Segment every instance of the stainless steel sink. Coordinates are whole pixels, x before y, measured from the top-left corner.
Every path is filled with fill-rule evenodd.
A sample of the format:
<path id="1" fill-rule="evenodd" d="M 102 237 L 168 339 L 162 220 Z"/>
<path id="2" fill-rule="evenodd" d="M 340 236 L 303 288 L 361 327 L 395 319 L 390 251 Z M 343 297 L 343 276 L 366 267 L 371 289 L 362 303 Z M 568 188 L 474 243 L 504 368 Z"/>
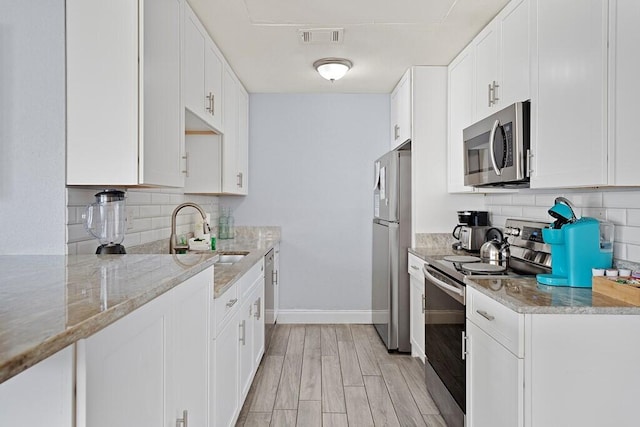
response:
<path id="1" fill-rule="evenodd" d="M 217 264 L 230 265 L 234 264 L 240 261 L 246 256 L 247 256 L 249 252 L 236 252 L 232 253 L 223 253 L 219 255 L 219 260 L 218 258 Z"/>

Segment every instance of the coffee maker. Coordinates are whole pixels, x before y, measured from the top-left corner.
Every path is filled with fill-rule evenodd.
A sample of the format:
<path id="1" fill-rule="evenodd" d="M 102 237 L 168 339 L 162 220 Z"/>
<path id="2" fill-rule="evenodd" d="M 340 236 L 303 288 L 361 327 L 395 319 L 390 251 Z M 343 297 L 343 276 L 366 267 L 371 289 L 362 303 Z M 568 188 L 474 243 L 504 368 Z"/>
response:
<path id="1" fill-rule="evenodd" d="M 548 228 L 542 230 L 543 241 L 551 246 L 552 274 L 540 274 L 536 276 L 538 283 L 546 285 L 590 288 L 592 284 L 592 268 L 608 268 L 612 266 L 613 244 L 613 224 L 588 217 L 577 218 L 569 201 L 562 197 L 555 199 L 555 204 L 548 212 L 556 221 Z"/>
<path id="2" fill-rule="evenodd" d="M 485 241 L 485 237 L 487 230 L 491 228 L 489 224 L 487 211 L 457 211 L 459 224 L 453 229 L 452 235 L 457 241 L 452 246 L 453 250 L 458 250 L 462 249 L 468 251 L 475 252 L 479 251 L 482 245 Z"/>
<path id="3" fill-rule="evenodd" d="M 112 189 L 108 189 L 95 194 L 96 202 L 86 207 L 84 217 L 86 231 L 99 240 L 100 244 L 96 251 L 96 254 L 126 254 L 125 248 L 121 244 L 124 239 L 125 235 L 126 212 L 125 205 L 125 192 Z"/>

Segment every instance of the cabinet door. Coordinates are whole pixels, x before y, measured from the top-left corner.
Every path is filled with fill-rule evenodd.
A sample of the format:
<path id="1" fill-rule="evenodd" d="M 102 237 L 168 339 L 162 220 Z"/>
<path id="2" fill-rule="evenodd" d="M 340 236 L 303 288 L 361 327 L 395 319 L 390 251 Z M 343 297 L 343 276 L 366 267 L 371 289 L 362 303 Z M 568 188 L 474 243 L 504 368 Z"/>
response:
<path id="1" fill-rule="evenodd" d="M 254 338 L 253 302 L 250 295 L 243 302 L 239 310 L 239 320 L 238 324 L 239 330 L 239 336 L 238 340 L 239 350 L 239 401 L 243 401 L 249 390 L 251 383 L 252 375 L 254 367 L 253 344 Z"/>
<path id="2" fill-rule="evenodd" d="M 224 329 L 219 333 L 214 341 L 215 353 L 215 371 L 212 376 L 212 382 L 215 390 L 213 399 L 214 405 L 212 414 L 211 424 L 217 426 L 227 426 L 231 425 L 239 408 L 239 390 L 238 386 L 239 370 L 239 324 L 240 316 L 238 311 L 226 325 Z"/>
<path id="3" fill-rule="evenodd" d="M 69 346 L 14 377 L 0 384 L 0 425 L 5 426 L 38 427 L 44 426 L 57 427 L 73 427 L 74 389 L 74 375 L 73 346 Z"/>
<path id="4" fill-rule="evenodd" d="M 499 100 L 497 105 L 498 109 L 506 107 L 514 103 L 530 99 L 531 68 L 530 63 L 530 0 L 512 0 L 499 15 L 498 22 L 501 42 L 500 49 L 500 56 L 501 74 L 499 78 L 499 87 L 496 93 Z"/>
<path id="5" fill-rule="evenodd" d="M 425 333 L 424 300 L 424 278 L 422 281 L 411 275 L 410 278 L 410 315 L 411 319 L 410 326 L 411 348 L 412 356 L 419 357 L 421 361 L 425 362 Z"/>
<path id="6" fill-rule="evenodd" d="M 182 187 L 184 183 L 183 175 L 181 171 L 181 137 L 182 139 L 180 94 L 181 84 L 181 66 L 180 62 L 181 52 L 181 0 L 144 0 L 143 23 L 144 33 L 142 65 L 144 88 L 141 142 L 139 146 L 140 157 L 139 168 L 139 183 L 176 187 Z"/>
<path id="7" fill-rule="evenodd" d="M 265 284 L 264 275 L 258 279 L 255 289 L 250 299 L 253 301 L 253 320 L 254 324 L 253 339 L 253 344 L 254 370 L 257 370 L 265 350 L 265 334 L 264 301 Z"/>
<path id="8" fill-rule="evenodd" d="M 185 137 L 185 147 L 187 159 L 187 163 L 184 189 L 185 193 L 222 193 L 222 178 L 221 174 L 222 154 L 222 136 L 214 134 L 187 134 Z"/>
<path id="9" fill-rule="evenodd" d="M 500 68 L 499 41 L 499 26 L 493 21 L 475 38 L 473 44 L 475 52 L 475 121 L 482 119 L 498 109 L 495 98 L 500 98 L 501 87 L 495 88 L 495 94 L 493 87 L 496 85 L 501 86 L 499 81 L 498 72 Z"/>
<path id="10" fill-rule="evenodd" d="M 238 172 L 238 185 L 237 194 L 248 195 L 248 166 L 249 134 L 249 102 L 248 95 L 240 83 L 238 86 L 238 143 L 236 153 L 236 165 Z"/>
<path id="11" fill-rule="evenodd" d="M 448 100 L 448 121 L 449 125 L 448 140 L 448 193 L 472 192 L 474 187 L 464 186 L 463 129 L 473 123 L 474 107 L 474 53 L 471 46 L 463 51 L 450 65 L 448 71 L 449 81 Z"/>
<path id="12" fill-rule="evenodd" d="M 204 55 L 204 67 L 205 71 L 204 80 L 204 88 L 205 90 L 204 97 L 207 102 L 207 106 L 205 109 L 207 113 L 208 122 L 217 130 L 223 131 L 223 116 L 225 109 L 223 109 L 223 92 L 222 88 L 223 70 L 222 61 L 216 52 L 211 40 L 207 36 L 206 41 Z"/>
<path id="13" fill-rule="evenodd" d="M 231 70 L 226 69 L 224 73 L 224 89 L 225 131 L 223 137 L 223 143 L 222 182 L 223 192 L 234 194 L 239 190 L 239 179 L 237 167 L 238 139 L 238 92 L 236 80 Z"/>
<path id="14" fill-rule="evenodd" d="M 77 342 L 77 426 L 82 427 L 143 426 L 164 426 L 165 410 L 165 391 L 167 384 L 167 343 L 169 336 L 168 300 L 161 296 L 141 307 L 104 329 L 88 338 Z"/>
<path id="15" fill-rule="evenodd" d="M 549 0 L 533 0 L 537 5 L 535 41 L 537 45 L 533 52 L 532 101 L 532 112 L 531 141 L 533 156 L 532 188 L 576 187 L 602 185 L 607 183 L 607 94 L 606 90 L 607 56 L 607 3 L 599 0 L 568 0 L 560 2 Z"/>
<path id="16" fill-rule="evenodd" d="M 183 417 L 183 411 L 187 410 L 189 423 L 204 426 L 208 425 L 208 396 L 207 392 L 208 388 L 209 314 L 209 307 L 212 300 L 211 292 L 213 288 L 213 269 L 210 268 L 189 279 L 177 287 L 171 290 L 172 312 L 171 323 L 172 329 L 170 345 L 170 360 L 171 384 L 168 388 L 172 404 L 167 405 L 167 420 L 175 420 Z"/>
<path id="17" fill-rule="evenodd" d="M 609 57 L 609 133 L 609 184 L 619 186 L 640 186 L 640 176 L 637 172 L 637 156 L 638 152 L 636 122 L 638 115 L 637 101 L 640 97 L 640 84 L 637 73 L 640 68 L 640 55 L 638 55 L 638 46 L 640 46 L 640 28 L 637 24 L 640 20 L 640 2 L 632 0 L 611 0 L 609 16 L 610 21 L 609 40 L 610 44 Z"/>
<path id="18" fill-rule="evenodd" d="M 475 426 L 508 427 L 524 426 L 524 360 L 518 358 L 472 322 L 467 320 L 466 324 L 467 341 L 466 372 L 467 383 L 466 388 L 466 426 L 471 427 Z"/>
<path id="19" fill-rule="evenodd" d="M 397 148 L 400 145 L 411 138 L 412 113 L 411 108 L 411 68 L 403 76 L 391 95 L 391 149 Z"/>
<path id="20" fill-rule="evenodd" d="M 208 104 L 204 96 L 205 92 L 205 37 L 200 28 L 200 24 L 197 17 L 188 5 L 185 5 L 184 20 L 184 51 L 183 55 L 184 61 L 183 93 L 185 108 L 204 120 L 206 116 L 205 109 Z"/>

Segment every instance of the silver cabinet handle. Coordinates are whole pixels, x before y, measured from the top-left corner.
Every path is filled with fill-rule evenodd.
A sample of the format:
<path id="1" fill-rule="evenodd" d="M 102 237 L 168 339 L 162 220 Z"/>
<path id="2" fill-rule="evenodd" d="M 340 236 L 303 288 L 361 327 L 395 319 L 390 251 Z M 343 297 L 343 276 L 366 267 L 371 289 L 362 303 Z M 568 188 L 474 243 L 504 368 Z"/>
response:
<path id="1" fill-rule="evenodd" d="M 526 154 L 526 177 L 530 177 L 531 175 L 532 170 L 531 167 L 531 159 L 533 156 L 530 149 L 527 149 Z"/>
<path id="2" fill-rule="evenodd" d="M 461 353 L 462 360 L 465 360 L 467 355 L 468 355 L 467 348 L 467 338 L 468 338 L 465 332 L 466 331 L 462 331 L 462 355 Z"/>
<path id="3" fill-rule="evenodd" d="M 226 303 L 226 307 L 230 308 L 234 306 L 237 302 L 238 300 L 239 299 L 235 298 L 230 300 Z"/>
<path id="4" fill-rule="evenodd" d="M 486 311 L 482 310 L 476 310 L 477 313 L 483 317 L 490 321 L 492 321 L 496 318 L 495 317 L 487 313 Z"/>
<path id="5" fill-rule="evenodd" d="M 422 294 L 422 313 L 424 314 L 426 310 L 426 299 L 425 294 Z"/>
<path id="6" fill-rule="evenodd" d="M 494 142 L 495 134 L 497 129 L 500 125 L 500 121 L 496 119 L 492 127 L 490 134 L 489 140 L 490 148 L 489 146 L 490 156 L 493 168 L 497 176 L 501 176 L 501 171 L 498 167 L 495 157 L 494 146 Z"/>
<path id="7" fill-rule="evenodd" d="M 176 421 L 176 427 L 188 427 L 188 412 L 187 410 L 183 410 L 183 417 L 181 418 L 177 418 Z"/>
<path id="8" fill-rule="evenodd" d="M 258 320 L 260 320 L 261 316 L 261 298 L 258 298 L 254 303 L 254 304 L 256 308 L 254 315 L 254 317 Z"/>
<path id="9" fill-rule="evenodd" d="M 188 157 L 188 152 L 185 152 L 184 156 L 182 156 L 182 159 L 185 160 L 185 169 L 181 172 L 184 173 L 186 177 L 189 177 Z"/>
<path id="10" fill-rule="evenodd" d="M 416 265 L 411 265 L 411 268 L 415 270 L 419 270 L 419 267 L 415 266 Z"/>
<path id="11" fill-rule="evenodd" d="M 207 101 L 208 99 L 209 106 L 206 108 L 208 112 L 212 115 L 215 115 L 215 103 L 214 105 L 215 96 L 212 92 L 208 92 L 210 93 L 206 96 Z"/>
<path id="12" fill-rule="evenodd" d="M 397 140 L 399 137 L 399 131 L 400 127 L 396 124 L 395 126 L 394 124 L 394 140 Z"/>
<path id="13" fill-rule="evenodd" d="M 243 173 L 241 172 L 240 171 L 237 175 L 237 186 L 240 188 L 244 187 L 243 186 Z"/>
<path id="14" fill-rule="evenodd" d="M 493 92 L 492 85 L 490 84 L 488 84 L 488 107 L 491 107 L 492 105 L 492 90 Z"/>
<path id="15" fill-rule="evenodd" d="M 499 86 L 496 81 L 493 81 L 492 84 L 492 104 L 494 105 L 501 99 L 496 96 L 496 88 L 500 88 L 500 84 Z"/>
<path id="16" fill-rule="evenodd" d="M 239 324 L 239 326 L 242 331 L 241 336 L 239 340 L 242 344 L 243 346 L 246 345 L 246 339 L 245 333 L 246 329 L 245 320 L 241 320 L 243 321 Z"/>
<path id="17" fill-rule="evenodd" d="M 272 280 L 274 285 L 278 285 L 278 271 L 276 270 L 274 270 L 272 274 Z"/>

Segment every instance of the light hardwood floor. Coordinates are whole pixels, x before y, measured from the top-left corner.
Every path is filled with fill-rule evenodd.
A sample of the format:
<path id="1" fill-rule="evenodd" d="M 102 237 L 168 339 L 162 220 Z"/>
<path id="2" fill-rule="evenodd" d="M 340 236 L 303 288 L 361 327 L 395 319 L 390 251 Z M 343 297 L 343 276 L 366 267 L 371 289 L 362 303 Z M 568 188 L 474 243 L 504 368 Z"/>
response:
<path id="1" fill-rule="evenodd" d="M 301 426 L 305 427 L 324 426 L 414 426 L 447 427 L 425 386 L 423 364 L 409 355 L 389 354 L 372 325 L 277 325 L 269 348 L 262 361 L 241 412 L 236 426 Z"/>

